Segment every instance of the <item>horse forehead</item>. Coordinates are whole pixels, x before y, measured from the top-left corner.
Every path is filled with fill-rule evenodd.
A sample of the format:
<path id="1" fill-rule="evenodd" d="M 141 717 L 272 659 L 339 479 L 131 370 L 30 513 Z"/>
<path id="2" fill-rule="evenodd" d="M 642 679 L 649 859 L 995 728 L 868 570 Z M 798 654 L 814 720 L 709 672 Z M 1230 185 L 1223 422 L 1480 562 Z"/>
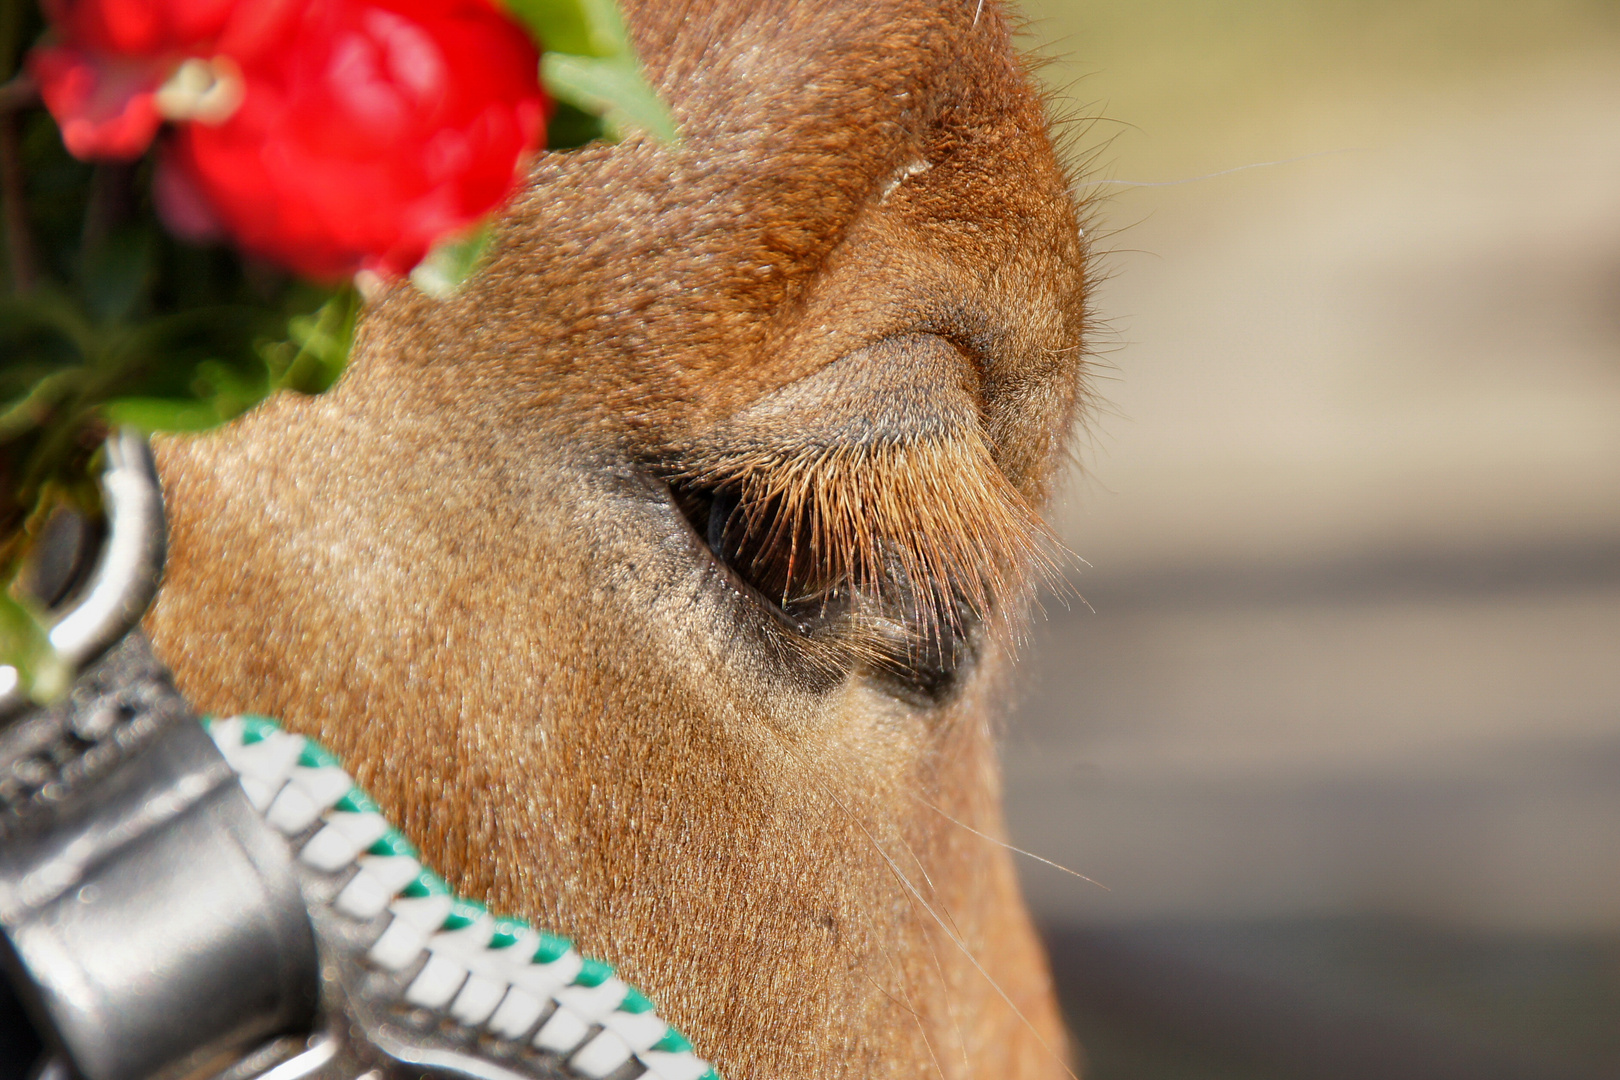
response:
<path id="1" fill-rule="evenodd" d="M 732 98 L 735 105 L 768 105 L 776 98 L 813 97 L 825 91 L 847 94 L 855 82 L 881 90 L 904 89 L 907 79 L 928 79 L 931 72 L 975 63 L 974 51 L 987 44 L 991 53 L 1004 49 L 1004 22 L 998 17 L 986 18 L 981 0 L 821 0 L 815 4 L 794 0 L 628 0 L 622 7 L 648 72 L 665 93 L 679 100 L 702 85 L 730 84 L 753 95 L 748 103 Z"/>
<path id="2" fill-rule="evenodd" d="M 672 145 L 640 141 L 543 158 L 528 196 L 515 207 L 504 252 L 457 313 L 442 352 L 466 357 L 526 405 L 550 399 L 601 412 L 601 431 L 618 429 L 620 416 L 650 417 L 671 428 L 682 409 L 726 415 L 752 398 L 879 337 L 924 328 L 917 316 L 936 300 L 971 301 L 993 292 L 1002 324 L 1079 323 L 1035 308 L 1067 307 L 1079 292 L 1081 259 L 1064 178 L 1045 133 L 1043 106 L 1013 50 L 1006 22 L 992 6 L 975 19 L 974 3 L 929 5 L 903 0 L 814 4 L 723 0 L 704 4 L 628 3 L 627 13 L 651 79 L 676 114 L 682 137 Z"/>
<path id="3" fill-rule="evenodd" d="M 1014 136 L 1040 144 L 1041 112 L 999 11 L 986 14 L 976 1 L 933 3 L 922 0 L 699 0 L 683 6 L 651 1 L 628 6 L 651 77 L 673 106 L 684 133 L 709 161 L 708 177 L 725 186 L 737 171 L 770 172 L 776 198 L 761 206 L 778 224 L 793 225 L 796 218 L 836 217 L 850 209 L 839 196 L 874 197 L 892 192 L 900 181 L 924 172 L 930 157 Z"/>

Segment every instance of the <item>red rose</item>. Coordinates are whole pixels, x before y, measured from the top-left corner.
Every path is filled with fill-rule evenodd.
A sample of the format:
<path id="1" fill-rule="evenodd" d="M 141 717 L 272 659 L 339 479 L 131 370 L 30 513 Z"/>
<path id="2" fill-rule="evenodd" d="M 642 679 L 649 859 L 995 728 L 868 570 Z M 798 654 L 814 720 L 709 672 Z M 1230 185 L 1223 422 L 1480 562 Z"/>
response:
<path id="1" fill-rule="evenodd" d="M 154 100 L 160 88 L 187 57 L 225 54 L 240 60 L 277 47 L 307 0 L 45 0 L 45 12 L 61 41 L 34 49 L 28 64 L 72 154 L 83 159 L 128 159 L 140 156 L 151 143 L 163 118 Z"/>
<path id="2" fill-rule="evenodd" d="M 540 143 L 547 106 L 538 84 L 538 54 L 524 34 L 480 0 L 376 0 L 366 3 L 312 2 L 287 49 L 268 52 L 242 68 L 246 91 L 240 107 L 221 125 L 186 124 L 176 132 L 164 165 L 188 173 L 230 234 L 246 248 L 316 277 L 337 277 L 363 267 L 391 276 L 409 271 L 438 237 L 464 229 L 505 199 L 515 185 L 517 164 Z"/>
<path id="3" fill-rule="evenodd" d="M 316 278 L 337 278 L 365 268 L 390 277 L 407 272 L 436 240 L 467 228 L 503 201 L 516 186 L 520 164 L 540 143 L 549 106 L 538 84 L 538 53 L 526 34 L 483 0 L 166 0 L 92 0 L 51 10 L 65 44 L 36 51 L 31 65 L 70 150 L 82 156 L 132 156 L 146 147 L 161 117 L 177 121 L 162 158 L 156 193 L 160 208 L 176 231 L 195 236 L 222 230 L 246 249 Z"/>

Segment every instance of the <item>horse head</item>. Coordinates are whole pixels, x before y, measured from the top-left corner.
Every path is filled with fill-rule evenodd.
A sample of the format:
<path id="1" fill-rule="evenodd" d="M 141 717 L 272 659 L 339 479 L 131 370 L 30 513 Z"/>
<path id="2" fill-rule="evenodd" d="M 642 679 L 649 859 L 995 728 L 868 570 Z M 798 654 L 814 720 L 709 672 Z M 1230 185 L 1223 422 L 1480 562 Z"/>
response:
<path id="1" fill-rule="evenodd" d="M 1086 293 L 1084 241 L 1038 93 L 996 4 L 871 0 L 637 0 L 625 12 L 648 73 L 679 121 L 679 141 L 633 140 L 544 156 L 500 225 L 484 268 L 449 300 L 395 287 L 368 306 L 347 374 L 326 396 L 281 395 L 220 433 L 165 442 L 159 456 L 171 517 L 169 576 L 147 629 L 200 709 L 266 712 L 330 745 L 458 890 L 571 937 L 633 978 L 729 1077 L 1063 1076 L 1064 1038 L 1043 958 L 1002 845 L 994 732 L 1011 694 L 1013 652 L 1047 549 L 1041 519 L 1078 403 Z"/>

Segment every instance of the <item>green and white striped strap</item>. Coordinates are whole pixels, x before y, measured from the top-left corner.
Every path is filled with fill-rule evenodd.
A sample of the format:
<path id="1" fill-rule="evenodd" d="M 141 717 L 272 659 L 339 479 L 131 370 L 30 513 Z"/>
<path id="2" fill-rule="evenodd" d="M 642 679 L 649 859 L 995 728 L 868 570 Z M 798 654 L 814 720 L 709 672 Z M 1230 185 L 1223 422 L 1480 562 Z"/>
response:
<path id="1" fill-rule="evenodd" d="M 719 1080 L 717 1072 L 694 1052 L 686 1037 L 657 1015 L 649 998 L 616 976 L 609 964 L 581 956 L 567 939 L 535 929 L 518 919 L 492 916 L 483 904 L 457 896 L 355 783 L 335 756 L 312 740 L 286 732 L 273 721 L 256 715 L 204 720 L 205 727 L 238 778 L 250 802 L 276 831 L 291 839 L 311 833 L 296 854 L 305 865 L 327 874 L 353 873 L 332 902 L 337 911 L 358 921 L 389 914 L 393 918 L 366 954 L 368 964 L 394 974 L 420 968 L 403 993 L 406 1004 L 440 1013 L 459 1023 L 560 1056 L 571 1070 L 591 1080 L 602 1080 L 636 1059 L 646 1069 L 645 1080 Z"/>

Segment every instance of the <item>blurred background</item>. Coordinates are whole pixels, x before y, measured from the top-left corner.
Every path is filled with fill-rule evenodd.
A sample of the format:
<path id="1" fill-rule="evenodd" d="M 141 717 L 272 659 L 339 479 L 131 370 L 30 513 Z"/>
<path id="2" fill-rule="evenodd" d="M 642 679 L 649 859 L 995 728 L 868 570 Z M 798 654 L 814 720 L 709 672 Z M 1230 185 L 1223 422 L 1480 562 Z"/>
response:
<path id="1" fill-rule="evenodd" d="M 1065 543 L 1089 562 L 1070 574 L 1078 599 L 1053 600 L 1030 648 L 1028 687 L 1006 741 L 1010 826 L 1015 842 L 1103 883 L 1105 890 L 1027 860 L 1023 871 L 1093 1080 L 1620 1077 L 1620 3 L 1567 0 L 1027 0 L 1027 39 L 1071 124 L 1070 153 L 1096 206 L 1090 236 L 1109 279 L 1097 287 L 1096 400 L 1057 521 Z"/>

